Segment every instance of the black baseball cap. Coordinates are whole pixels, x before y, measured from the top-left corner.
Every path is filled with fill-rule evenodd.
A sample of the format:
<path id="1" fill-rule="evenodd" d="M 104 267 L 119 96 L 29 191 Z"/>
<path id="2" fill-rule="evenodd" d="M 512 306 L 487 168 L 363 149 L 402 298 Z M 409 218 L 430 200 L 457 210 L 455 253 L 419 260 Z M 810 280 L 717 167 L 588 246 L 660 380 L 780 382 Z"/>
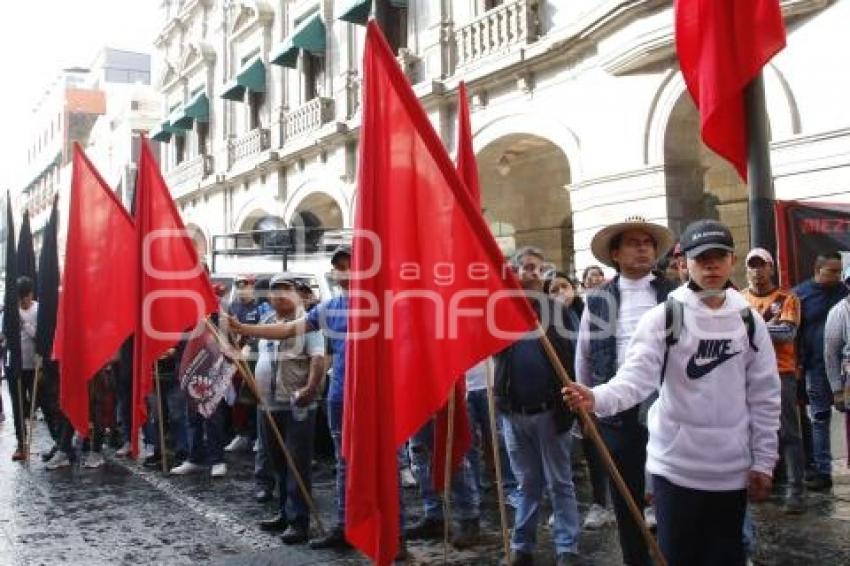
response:
<path id="1" fill-rule="evenodd" d="M 687 226 L 680 238 L 681 250 L 689 259 L 693 259 L 710 250 L 723 250 L 729 252 L 735 252 L 733 237 L 728 227 L 720 221 L 705 219 L 693 222 Z"/>
<path id="2" fill-rule="evenodd" d="M 331 264 L 335 266 L 339 258 L 343 256 L 352 257 L 352 253 L 351 246 L 344 244 L 337 247 L 334 251 L 331 257 Z"/>
<path id="3" fill-rule="evenodd" d="M 272 289 L 280 285 L 286 285 L 290 287 L 295 288 L 297 284 L 298 279 L 292 274 L 287 272 L 283 272 L 273 276 L 269 282 L 269 288 Z"/>

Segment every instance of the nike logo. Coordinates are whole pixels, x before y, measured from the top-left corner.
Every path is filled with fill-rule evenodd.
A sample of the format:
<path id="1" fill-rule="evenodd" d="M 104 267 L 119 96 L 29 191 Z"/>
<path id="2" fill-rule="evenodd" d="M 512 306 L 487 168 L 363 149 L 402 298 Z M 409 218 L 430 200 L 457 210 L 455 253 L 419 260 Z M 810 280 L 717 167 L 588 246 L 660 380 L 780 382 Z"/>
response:
<path id="1" fill-rule="evenodd" d="M 730 352 L 732 340 L 700 340 L 697 348 L 697 352 L 691 357 L 686 368 L 686 373 L 689 378 L 693 380 L 699 379 L 705 376 L 730 359 L 741 353 L 741 351 L 735 352 Z"/>

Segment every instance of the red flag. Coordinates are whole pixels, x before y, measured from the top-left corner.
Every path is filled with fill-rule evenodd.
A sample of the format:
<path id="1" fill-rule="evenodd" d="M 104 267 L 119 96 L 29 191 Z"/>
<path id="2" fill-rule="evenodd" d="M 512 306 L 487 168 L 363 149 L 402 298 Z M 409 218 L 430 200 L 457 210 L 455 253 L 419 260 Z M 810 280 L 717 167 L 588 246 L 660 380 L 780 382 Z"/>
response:
<path id="1" fill-rule="evenodd" d="M 744 90 L 773 56 L 785 46 L 785 31 L 779 0 L 676 0 L 676 46 L 682 72 L 689 90 L 700 112 L 702 137 L 706 145 L 733 164 L 742 178 L 747 180 L 747 127 L 745 113 Z"/>
<path id="2" fill-rule="evenodd" d="M 89 425 L 88 381 L 115 355 L 123 342 L 135 330 L 137 314 L 137 251 L 135 226 L 127 212 L 91 164 L 79 146 L 74 144 L 73 167 L 65 265 L 59 302 L 53 356 L 60 365 L 60 408 L 80 435 L 88 436 Z"/>
<path id="3" fill-rule="evenodd" d="M 178 343 L 182 334 L 194 329 L 200 320 L 219 309 L 218 300 L 213 291 L 208 276 L 200 263 L 190 235 L 186 230 L 146 140 L 142 145 L 136 188 L 136 219 L 141 267 L 139 271 L 139 303 L 141 310 L 134 349 L 134 359 L 132 448 L 138 450 L 137 433 L 146 416 L 145 398 L 152 392 L 153 385 L 151 373 L 153 365 L 167 350 Z"/>
<path id="4" fill-rule="evenodd" d="M 469 105 L 465 83 L 461 81 L 458 91 L 458 125 L 456 167 L 460 177 L 469 192 L 473 202 L 481 206 L 481 193 L 476 159 L 473 145 Z M 464 457 L 472 446 L 472 432 L 466 402 L 466 389 L 465 374 L 455 382 L 454 393 L 455 400 L 454 409 L 454 419 L 451 463 L 449 472 L 450 476 L 460 468 Z M 445 471 L 446 447 L 448 432 L 448 405 L 438 412 L 435 424 L 434 449 L 432 455 L 433 481 L 436 492 L 442 492 L 445 485 Z"/>
<path id="5" fill-rule="evenodd" d="M 363 106 L 352 279 L 350 292 L 344 429 L 344 453 L 347 460 L 346 533 L 348 540 L 380 564 L 391 563 L 399 543 L 398 471 L 395 451 L 445 403 L 456 377 L 482 359 L 508 346 L 535 326 L 537 321 L 482 217 L 376 24 L 369 22 L 364 57 Z"/>

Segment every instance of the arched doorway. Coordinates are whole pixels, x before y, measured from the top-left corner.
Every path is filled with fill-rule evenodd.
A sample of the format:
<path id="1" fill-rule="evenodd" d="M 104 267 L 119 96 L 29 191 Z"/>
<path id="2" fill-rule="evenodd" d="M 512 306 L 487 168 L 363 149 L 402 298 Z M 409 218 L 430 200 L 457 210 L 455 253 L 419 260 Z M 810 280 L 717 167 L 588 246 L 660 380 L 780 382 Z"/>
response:
<path id="1" fill-rule="evenodd" d="M 318 227 L 326 229 L 342 229 L 344 224 L 342 211 L 336 200 L 326 193 L 318 192 L 314 192 L 303 199 L 298 205 L 290 223 L 295 226 L 298 222 L 306 227 Z"/>
<path id="2" fill-rule="evenodd" d="M 524 246 L 531 245 L 542 248 L 548 260 L 559 269 L 574 271 L 572 214 L 567 186 L 571 181 L 569 162 L 561 149 L 547 139 L 529 134 L 519 133 L 504 136 L 484 147 L 477 156 L 485 216 L 503 252 L 507 255 Z"/>
<path id="3" fill-rule="evenodd" d="M 674 106 L 665 130 L 664 152 L 667 204 L 671 228 L 678 234 L 692 221 L 702 218 L 713 218 L 723 222 L 729 226 L 734 237 L 739 260 L 733 275 L 733 281 L 739 285 L 745 284 L 745 267 L 742 262 L 750 247 L 749 234 L 748 188 L 731 165 L 705 146 L 701 140 L 699 114 L 689 94 L 684 92 Z"/>

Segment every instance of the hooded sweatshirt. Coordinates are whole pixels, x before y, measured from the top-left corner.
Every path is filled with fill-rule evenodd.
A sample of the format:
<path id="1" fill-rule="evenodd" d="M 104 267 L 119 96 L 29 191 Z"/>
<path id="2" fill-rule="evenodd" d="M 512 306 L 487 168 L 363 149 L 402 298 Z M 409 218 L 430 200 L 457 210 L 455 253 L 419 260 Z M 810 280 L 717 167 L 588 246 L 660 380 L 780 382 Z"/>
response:
<path id="1" fill-rule="evenodd" d="M 728 491 L 746 488 L 749 471 L 771 474 L 778 457 L 777 436 L 780 420 L 780 383 L 773 346 L 765 324 L 760 316 L 755 316 L 754 348 L 750 346 L 741 310 L 750 306 L 735 289 L 726 289 L 724 306 L 711 310 L 689 287 L 681 287 L 669 295 L 684 304 L 683 326 L 678 342 L 670 347 L 666 372 L 662 383 L 660 377 L 665 349 L 665 305 L 654 307 L 643 316 L 629 345 L 625 361 L 611 381 L 593 389 L 596 413 L 602 417 L 616 414 L 637 404 L 660 387 L 660 396 L 648 414 L 649 443 L 647 449 L 647 470 L 679 486 L 706 491 Z"/>

